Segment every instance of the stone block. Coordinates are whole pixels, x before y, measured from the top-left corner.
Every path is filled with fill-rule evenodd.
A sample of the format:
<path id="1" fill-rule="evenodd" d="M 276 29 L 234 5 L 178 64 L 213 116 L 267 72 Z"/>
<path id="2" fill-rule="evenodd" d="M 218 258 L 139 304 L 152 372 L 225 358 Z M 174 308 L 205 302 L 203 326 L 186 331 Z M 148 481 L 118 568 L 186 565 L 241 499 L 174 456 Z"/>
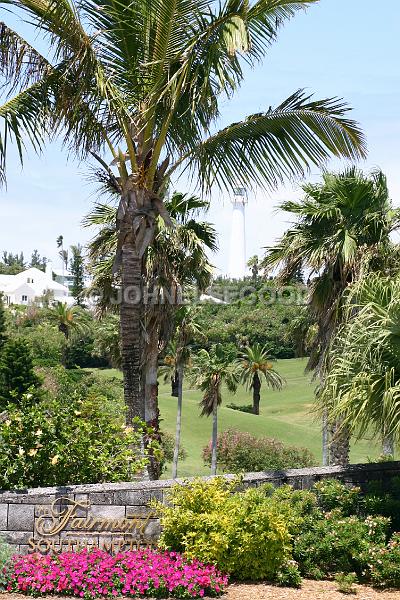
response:
<path id="1" fill-rule="evenodd" d="M 7 528 L 7 521 L 8 505 L 6 504 L 0 504 L 0 530 L 6 530 Z"/>
<path id="2" fill-rule="evenodd" d="M 30 538 L 32 538 L 32 531 L 7 531 L 0 531 L 0 537 L 7 543 L 12 545 L 27 544 Z"/>
<path id="3" fill-rule="evenodd" d="M 20 505 L 9 505 L 8 514 L 8 522 L 7 529 L 13 531 L 33 531 L 34 527 L 34 505 L 27 505 L 24 504 Z"/>
<path id="4" fill-rule="evenodd" d="M 115 492 L 115 498 L 114 500 L 116 504 L 143 506 L 146 506 L 154 499 L 162 501 L 163 497 L 163 493 L 162 489 L 153 489 L 155 490 L 137 491 L 127 491 Z"/>
<path id="5" fill-rule="evenodd" d="M 110 491 L 106 491 L 108 492 L 102 492 L 90 493 L 89 496 L 89 500 L 91 504 L 99 505 L 100 504 L 110 505 L 114 504 L 114 492 Z"/>
<path id="6" fill-rule="evenodd" d="M 118 519 L 125 518 L 125 506 L 119 505 L 108 505 L 102 504 L 100 505 L 92 505 L 89 511 L 89 515 L 92 516 L 113 520 L 111 519 Z"/>
<path id="7" fill-rule="evenodd" d="M 154 519 L 153 519 L 148 522 L 148 523 L 144 531 L 143 536 L 147 542 L 148 541 L 150 540 L 153 542 L 157 542 L 161 534 L 161 526 L 158 520 Z"/>
<path id="8" fill-rule="evenodd" d="M 150 515 L 154 515 L 155 517 L 155 510 L 148 506 L 142 506 L 138 505 L 136 506 L 126 506 L 126 517 L 129 518 L 134 518 L 136 517 L 141 518 L 145 518 Z"/>

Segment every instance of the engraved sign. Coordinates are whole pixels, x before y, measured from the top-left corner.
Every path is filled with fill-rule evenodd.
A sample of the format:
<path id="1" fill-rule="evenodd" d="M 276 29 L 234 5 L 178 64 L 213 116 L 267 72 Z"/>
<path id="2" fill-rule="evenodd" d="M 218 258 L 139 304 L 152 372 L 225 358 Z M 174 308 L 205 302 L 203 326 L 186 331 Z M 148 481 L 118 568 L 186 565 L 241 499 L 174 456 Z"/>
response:
<path id="1" fill-rule="evenodd" d="M 151 546 L 154 542 L 154 536 L 149 535 L 148 531 L 149 527 L 154 521 L 156 514 L 149 509 L 146 514 L 129 513 L 125 507 L 118 507 L 105 505 L 95 508 L 100 509 L 100 514 L 95 514 L 89 500 L 74 500 L 64 497 L 55 499 L 49 507 L 40 507 L 36 518 L 34 535 L 28 541 L 30 552 L 51 553 L 56 553 L 81 549 L 98 547 L 102 549 L 113 553 L 125 550 L 132 550 L 142 546 Z M 112 516 L 102 516 L 101 511 L 109 509 L 114 512 L 118 508 L 122 510 L 124 514 Z"/>

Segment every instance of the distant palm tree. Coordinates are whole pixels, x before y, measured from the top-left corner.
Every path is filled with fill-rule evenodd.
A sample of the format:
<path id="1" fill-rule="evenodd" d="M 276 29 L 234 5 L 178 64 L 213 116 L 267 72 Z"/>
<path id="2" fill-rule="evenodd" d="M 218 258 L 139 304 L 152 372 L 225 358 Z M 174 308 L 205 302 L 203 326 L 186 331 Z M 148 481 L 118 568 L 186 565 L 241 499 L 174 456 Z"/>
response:
<path id="1" fill-rule="evenodd" d="M 176 480 L 178 472 L 178 465 L 181 436 L 182 408 L 183 398 L 183 382 L 185 369 L 190 363 L 192 352 L 192 343 L 195 336 L 198 338 L 203 336 L 200 325 L 196 319 L 198 311 L 192 307 L 183 306 L 177 311 L 176 318 L 177 327 L 174 340 L 169 344 L 166 355 L 164 359 L 164 369 L 159 370 L 169 379 L 175 378 L 177 387 L 177 412 L 175 442 L 172 470 L 172 478 Z"/>
<path id="2" fill-rule="evenodd" d="M 230 392 L 236 392 L 238 381 L 238 376 L 232 353 L 226 351 L 222 345 L 216 344 L 211 347 L 209 351 L 202 349 L 195 355 L 193 363 L 193 379 L 194 385 L 203 391 L 203 397 L 200 403 L 201 411 L 201 416 L 212 416 L 212 446 L 211 469 L 211 475 L 216 475 L 217 469 L 217 450 L 218 428 L 218 408 L 222 402 L 221 388 L 224 383 Z"/>
<path id="3" fill-rule="evenodd" d="M 262 347 L 258 342 L 252 346 L 246 347 L 240 357 L 236 362 L 242 383 L 246 385 L 248 389 L 252 389 L 253 393 L 253 412 L 256 416 L 260 414 L 260 393 L 262 381 L 264 379 L 268 387 L 277 390 L 281 389 L 285 381 L 278 372 L 273 369 L 273 360 L 270 356 L 266 347 Z"/>
<path id="4" fill-rule="evenodd" d="M 172 177 L 187 169 L 201 187 L 209 192 L 213 185 L 229 190 L 236 185 L 239 173 L 242 185 L 260 184 L 272 189 L 284 179 L 303 175 L 311 165 L 321 166 L 331 156 L 358 159 L 366 154 L 363 135 L 355 122 L 348 119 L 348 106 L 340 99 L 313 100 L 300 89 L 278 105 L 215 132 L 222 104 L 238 90 L 248 69 L 264 58 L 284 22 L 318 0 L 260 0 L 235 2 L 148 0 L 127 1 L 93 0 L 16 0 L 7 4 L 11 23 L 25 19 L 36 29 L 33 39 L 48 51 L 44 54 L 4 23 L 1 28 L 1 71 L 4 102 L 0 108 L 5 133 L 0 140 L 0 177 L 5 177 L 7 141 L 14 140 L 21 158 L 28 140 L 36 151 L 42 149 L 46 141 L 58 135 L 79 158 L 93 157 L 97 160 L 103 173 L 113 180 L 119 196 L 114 269 L 120 272 L 122 297 L 120 309 L 122 363 L 128 423 L 135 417 L 144 418 L 145 409 L 142 368 L 143 360 L 142 347 L 146 336 L 143 327 L 145 305 L 143 295 L 146 250 L 154 238 L 158 218 L 171 222 L 163 200 Z M 136 290 L 139 302 L 132 301 L 132 289 Z"/>
<path id="5" fill-rule="evenodd" d="M 251 269 L 253 282 L 254 281 L 258 279 L 260 267 L 260 261 L 258 255 L 253 255 L 247 262 L 247 266 Z"/>
<path id="6" fill-rule="evenodd" d="M 50 318 L 58 324 L 58 329 L 65 336 L 66 340 L 69 340 L 72 332 L 76 332 L 79 333 L 83 331 L 87 328 L 87 317 L 82 309 L 77 306 L 70 307 L 65 303 L 58 302 L 49 312 Z"/>
<path id="7" fill-rule="evenodd" d="M 308 184 L 303 187 L 305 198 L 298 202 L 287 201 L 281 205 L 281 209 L 295 217 L 297 221 L 268 252 L 263 261 L 263 268 L 270 269 L 281 265 L 280 281 L 286 282 L 302 268 L 310 272 L 310 295 L 309 306 L 312 318 L 317 325 L 308 365 L 319 377 L 322 385 L 329 368 L 329 349 L 331 341 L 342 320 L 342 305 L 343 295 L 347 287 L 358 278 L 363 270 L 382 268 L 383 263 L 380 259 L 383 250 L 390 245 L 390 233 L 400 224 L 400 211 L 392 209 L 385 176 L 379 171 L 373 171 L 368 177 L 354 167 L 338 174 L 324 174 L 322 184 Z M 349 460 L 349 437 L 339 424 L 331 421 L 330 464 L 347 464 Z"/>

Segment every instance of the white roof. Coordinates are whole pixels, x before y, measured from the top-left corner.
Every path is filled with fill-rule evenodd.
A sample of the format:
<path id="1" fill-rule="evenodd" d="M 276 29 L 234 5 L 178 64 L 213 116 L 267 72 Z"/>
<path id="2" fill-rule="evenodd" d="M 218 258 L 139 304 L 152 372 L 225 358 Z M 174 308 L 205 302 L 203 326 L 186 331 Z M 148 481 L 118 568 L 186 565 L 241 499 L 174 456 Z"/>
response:
<path id="1" fill-rule="evenodd" d="M 49 275 L 38 269 L 33 267 L 26 270 L 16 275 L 0 275 L 0 291 L 12 293 L 26 283 L 34 292 L 36 296 L 41 296 L 45 290 L 53 291 L 58 291 L 69 295 L 69 291 L 67 287 L 53 280 Z"/>

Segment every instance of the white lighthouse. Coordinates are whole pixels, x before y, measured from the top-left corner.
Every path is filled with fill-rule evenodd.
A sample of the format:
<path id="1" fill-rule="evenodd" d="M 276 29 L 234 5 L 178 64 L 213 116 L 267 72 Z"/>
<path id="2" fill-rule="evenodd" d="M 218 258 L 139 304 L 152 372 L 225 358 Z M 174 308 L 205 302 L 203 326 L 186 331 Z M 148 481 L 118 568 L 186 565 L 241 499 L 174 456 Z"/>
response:
<path id="1" fill-rule="evenodd" d="M 236 187 L 233 194 L 232 203 L 232 222 L 230 248 L 229 264 L 228 277 L 235 279 L 243 279 L 246 275 L 246 247 L 245 224 L 245 207 L 248 201 L 246 189 L 242 187 Z"/>

